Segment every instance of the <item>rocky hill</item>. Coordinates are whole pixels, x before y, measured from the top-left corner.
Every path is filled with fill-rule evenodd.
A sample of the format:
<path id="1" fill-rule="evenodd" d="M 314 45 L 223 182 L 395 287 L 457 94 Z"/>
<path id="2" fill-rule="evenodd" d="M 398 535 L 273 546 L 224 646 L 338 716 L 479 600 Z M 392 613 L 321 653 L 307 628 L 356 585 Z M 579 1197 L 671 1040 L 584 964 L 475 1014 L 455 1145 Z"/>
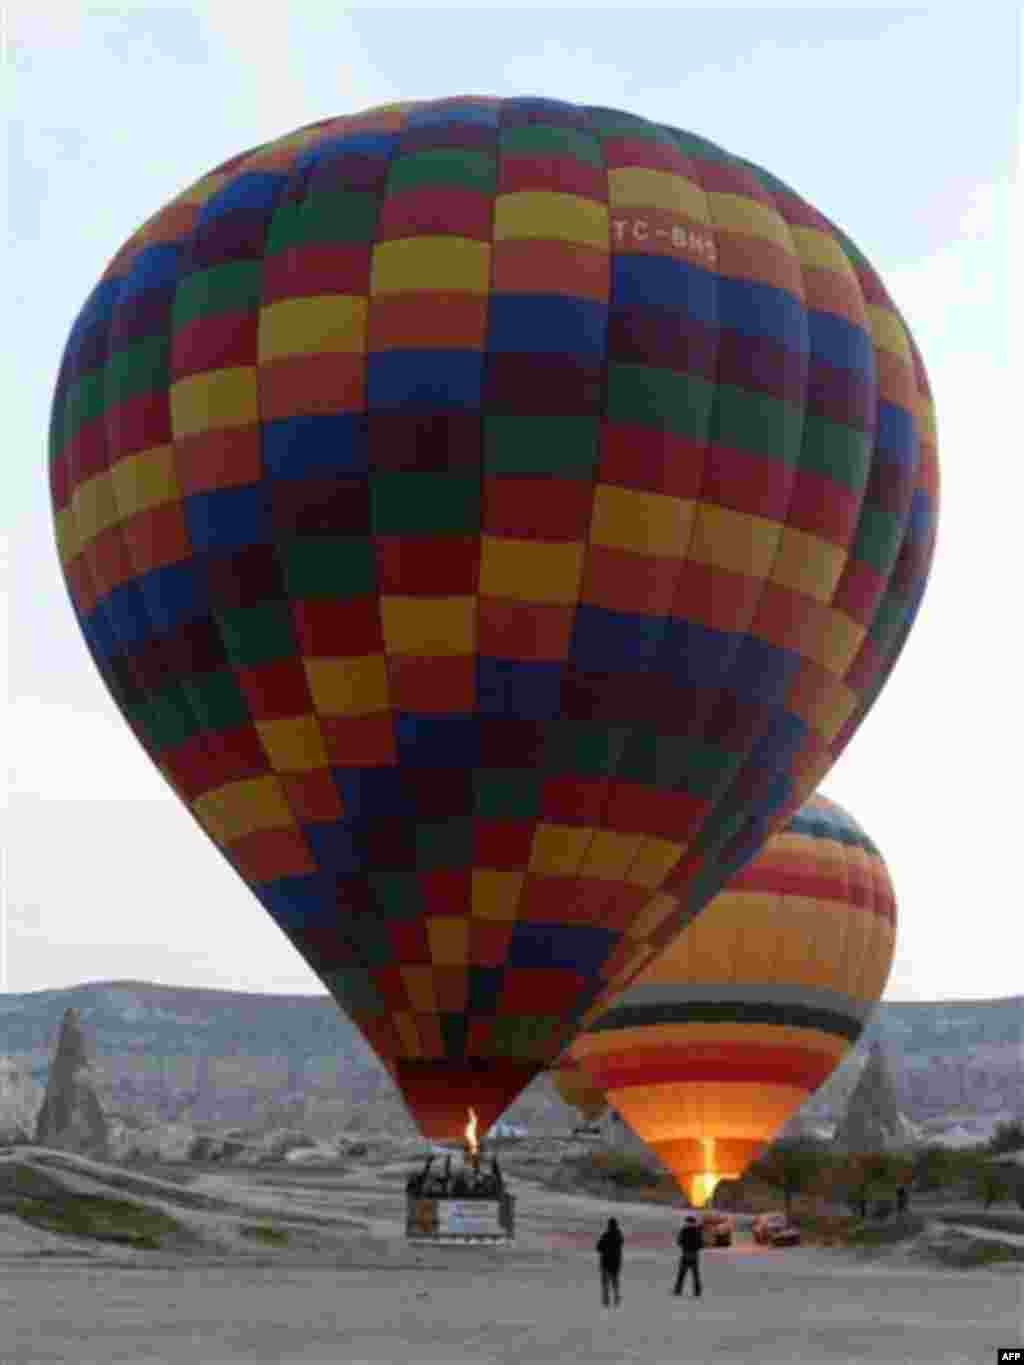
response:
<path id="1" fill-rule="evenodd" d="M 94 1051 L 96 1086 L 107 1110 L 150 1110 L 155 1117 L 244 1123 L 258 1116 L 285 1123 L 300 1120 L 314 1131 L 408 1122 L 393 1086 L 360 1033 L 327 996 L 255 994 L 162 986 L 141 982 L 103 982 L 66 989 L 0 996 L 0 1055 L 43 1086 L 65 1009 L 74 1008 Z M 1024 996 L 1000 1000 L 881 1004 L 855 1051 L 805 1109 L 810 1118 L 835 1120 L 845 1110 L 873 1042 L 882 1045 L 900 1107 L 912 1118 L 923 1121 L 949 1111 L 1024 1114 Z M 576 1116 L 559 1101 L 546 1077 L 539 1077 L 515 1103 L 506 1116 L 537 1131 L 564 1129 Z"/>

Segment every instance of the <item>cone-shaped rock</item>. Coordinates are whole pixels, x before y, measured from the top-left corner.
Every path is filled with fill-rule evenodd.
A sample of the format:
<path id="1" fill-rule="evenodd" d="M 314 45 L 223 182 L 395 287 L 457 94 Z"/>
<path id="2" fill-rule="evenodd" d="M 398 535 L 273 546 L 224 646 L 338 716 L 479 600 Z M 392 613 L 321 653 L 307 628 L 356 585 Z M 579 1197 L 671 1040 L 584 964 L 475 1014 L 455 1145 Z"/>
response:
<path id="1" fill-rule="evenodd" d="M 98 1156 L 106 1154 L 108 1139 L 107 1123 L 94 1088 L 92 1070 L 80 1024 L 75 1010 L 69 1007 L 64 1014 L 55 1054 L 49 1070 L 48 1083 L 35 1128 L 35 1140 L 37 1144 Z"/>
<path id="2" fill-rule="evenodd" d="M 8 1058 L 0 1056 L 0 1146 L 31 1142 L 34 1134 L 36 1119 L 43 1097 L 43 1091 L 32 1079 L 27 1066 L 21 1068 Z"/>
<path id="3" fill-rule="evenodd" d="M 868 1153 L 894 1149 L 904 1146 L 910 1138 L 910 1127 L 900 1108 L 881 1045 L 876 1041 L 872 1045 L 860 1077 L 852 1093 L 846 1110 L 837 1128 L 834 1141 L 841 1150 L 852 1153 Z"/>

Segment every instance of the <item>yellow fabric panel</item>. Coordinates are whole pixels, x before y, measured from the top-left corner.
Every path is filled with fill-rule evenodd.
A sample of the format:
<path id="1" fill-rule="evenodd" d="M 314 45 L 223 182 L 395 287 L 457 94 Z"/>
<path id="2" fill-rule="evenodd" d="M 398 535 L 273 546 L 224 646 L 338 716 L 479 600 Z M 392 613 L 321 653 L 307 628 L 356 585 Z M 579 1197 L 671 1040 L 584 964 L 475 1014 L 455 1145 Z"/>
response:
<path id="1" fill-rule="evenodd" d="M 591 1081 L 584 1072 L 574 1068 L 560 1067 L 549 1073 L 554 1088 L 564 1103 L 581 1111 L 586 1118 L 597 1118 L 606 1107 L 607 1103 L 603 1091 Z"/>
<path id="2" fill-rule="evenodd" d="M 608 170 L 609 206 L 615 210 L 629 207 L 658 209 L 697 220 L 706 224 L 710 222 L 707 197 L 701 187 L 685 177 L 674 173 L 642 167 L 624 167 Z"/>
<path id="3" fill-rule="evenodd" d="M 593 544 L 654 556 L 679 558 L 690 536 L 695 507 L 694 500 L 610 485 L 599 484 L 595 490 L 590 535 Z"/>
<path id="4" fill-rule="evenodd" d="M 450 236 L 417 236 L 377 243 L 373 250 L 370 289 L 371 295 L 422 291 L 439 292 L 451 291 L 485 294 L 489 291 L 490 269 L 490 244 L 472 239 Z"/>
<path id="5" fill-rule="evenodd" d="M 410 1012 L 399 1011 L 392 1014 L 391 1018 L 403 1048 L 405 1057 L 417 1059 L 423 1057 L 423 1052 L 413 1016 Z"/>
<path id="6" fill-rule="evenodd" d="M 874 916 L 859 910 L 848 913 L 847 925 L 843 948 L 841 971 L 835 973 L 837 988 L 853 995 L 858 995 L 857 985 L 863 973 L 865 959 L 870 947 Z"/>
<path id="7" fill-rule="evenodd" d="M 607 1092 L 611 1104 L 642 1139 L 652 1142 L 683 1138 L 702 1138 L 770 1140 L 778 1130 L 807 1099 L 807 1092 L 801 1087 L 759 1082 L 691 1082 L 612 1089 Z"/>
<path id="8" fill-rule="evenodd" d="M 525 877 L 524 873 L 500 869 L 474 868 L 471 875 L 471 904 L 473 917 L 491 920 L 510 921 L 516 918 L 519 899 Z"/>
<path id="9" fill-rule="evenodd" d="M 95 476 L 78 485 L 73 494 L 70 505 L 77 531 L 80 546 L 84 547 L 96 537 L 122 520 L 114 496 L 109 471 Z"/>
<path id="10" fill-rule="evenodd" d="M 218 843 L 224 844 L 262 830 L 294 827 L 295 822 L 277 777 L 265 776 L 228 784 L 198 797 L 192 807 L 198 820 Z"/>
<path id="11" fill-rule="evenodd" d="M 810 659 L 838 677 L 845 675 L 860 649 L 866 634 L 866 628 L 838 609 L 828 608 L 822 615 L 818 623 L 817 629 L 803 645 L 803 650 Z"/>
<path id="12" fill-rule="evenodd" d="M 624 834 L 617 831 L 597 829 L 594 834 L 579 870 L 579 876 L 620 882 L 624 880 L 642 842 L 644 836 L 639 834 Z"/>
<path id="13" fill-rule="evenodd" d="M 59 557 L 63 565 L 67 565 L 81 552 L 82 546 L 74 514 L 73 506 L 69 503 L 66 507 L 54 511 L 54 525 Z"/>
<path id="14" fill-rule="evenodd" d="M 126 520 L 140 512 L 181 498 L 181 492 L 174 465 L 174 454 L 172 445 L 161 445 L 122 459 L 111 468 L 110 475 L 114 496 L 121 519 Z"/>
<path id="15" fill-rule="evenodd" d="M 209 431 L 257 424 L 259 419 L 257 367 L 235 367 L 197 374 L 179 380 L 170 386 L 170 405 L 173 436 L 179 439 Z"/>
<path id="16" fill-rule="evenodd" d="M 752 236 L 771 242 L 790 255 L 796 254 L 787 224 L 775 210 L 742 195 L 711 191 L 707 196 L 712 224 L 715 228 Z"/>
<path id="17" fill-rule="evenodd" d="M 891 924 L 875 915 L 871 940 L 865 957 L 864 970 L 858 985 L 859 998 L 870 1001 L 877 1001 L 883 994 L 891 972 L 895 947 L 895 936 Z"/>
<path id="18" fill-rule="evenodd" d="M 806 722 L 830 743 L 859 704 L 860 698 L 859 694 L 837 679 L 830 687 L 823 688 L 821 696 L 814 705 L 808 708 Z M 831 766 L 831 759 L 823 765 L 826 769 Z"/>
<path id="19" fill-rule="evenodd" d="M 471 654 L 475 651 L 477 600 L 471 596 L 425 597 L 407 596 L 381 596 L 380 605 L 383 636 L 387 653 L 431 656 Z"/>
<path id="20" fill-rule="evenodd" d="M 784 527 L 778 542 L 778 552 L 771 568 L 771 580 L 801 594 L 823 603 L 830 602 L 848 557 L 846 549 L 816 536 L 791 527 Z"/>
<path id="21" fill-rule="evenodd" d="M 913 364 L 912 353 L 904 327 L 898 316 L 889 308 L 869 303 L 866 307 L 867 319 L 875 345 L 896 355 L 910 368 Z"/>
<path id="22" fill-rule="evenodd" d="M 799 225 L 789 227 L 791 242 L 802 265 L 806 267 L 825 269 L 846 277 L 850 281 L 857 285 L 856 273 L 849 259 L 837 240 L 831 235 L 814 228 Z"/>
<path id="23" fill-rule="evenodd" d="M 700 503 L 697 510 L 693 537 L 685 553 L 690 560 L 762 580 L 769 576 L 778 548 L 783 527 L 781 523 L 734 510 L 712 503 Z"/>
<path id="24" fill-rule="evenodd" d="M 201 178 L 174 200 L 174 204 L 187 204 L 197 206 L 202 206 L 227 183 L 230 173 L 222 172 L 213 172 Z"/>
<path id="25" fill-rule="evenodd" d="M 412 965 L 399 967 L 400 975 L 414 1013 L 419 1014 L 437 1013 L 438 1009 L 432 967 L 425 965 Z"/>
<path id="26" fill-rule="evenodd" d="M 584 545 L 579 542 L 534 541 L 484 535 L 481 540 L 480 595 L 492 597 L 542 603 L 574 604 L 578 601 L 584 558 Z"/>
<path id="27" fill-rule="evenodd" d="M 798 969 L 794 968 L 789 984 L 836 991 L 847 994 L 853 994 L 838 967 L 842 959 L 848 921 L 851 913 L 848 908 L 837 903 L 829 903 L 808 901 L 802 903 L 806 917 L 809 950 Z M 791 923 L 797 912 L 787 910 L 787 923 Z"/>
<path id="28" fill-rule="evenodd" d="M 687 846 L 667 840 L 649 836 L 643 842 L 632 865 L 628 871 L 626 879 L 630 884 L 642 886 L 654 890 L 661 885 L 679 861 Z"/>
<path id="29" fill-rule="evenodd" d="M 581 196 L 545 191 L 526 191 L 498 195 L 494 204 L 494 240 L 521 239 L 560 240 L 607 250 L 609 246 L 609 216 L 607 206 Z"/>
<path id="30" fill-rule="evenodd" d="M 917 393 L 914 405 L 914 410 L 923 443 L 934 446 L 937 442 L 937 423 L 934 403 L 929 397 L 922 393 Z"/>
<path id="31" fill-rule="evenodd" d="M 585 826 L 581 827 L 550 823 L 539 823 L 535 829 L 532 840 L 529 870 L 536 874 L 570 876 L 575 875 L 596 832 L 593 828 Z"/>
<path id="32" fill-rule="evenodd" d="M 665 892 L 654 895 L 641 914 L 631 921 L 626 930 L 627 937 L 640 941 L 646 940 L 668 917 L 678 912 L 678 898 Z"/>
<path id="33" fill-rule="evenodd" d="M 426 917 L 426 930 L 432 962 L 437 965 L 463 966 L 469 963 L 469 918 L 464 916 L 443 915 Z"/>
<path id="34" fill-rule="evenodd" d="M 819 986 L 825 989 L 835 988 L 834 971 L 827 959 L 823 962 L 818 952 L 818 929 L 824 907 L 821 902 L 802 897 L 783 896 L 778 899 L 774 926 L 767 926 L 761 936 L 764 944 L 765 953 L 759 968 L 756 959 L 755 933 L 748 935 L 749 947 L 746 943 L 744 969 L 756 980 L 755 972 L 760 971 L 760 980 L 776 981 L 791 985 Z"/>
<path id="35" fill-rule="evenodd" d="M 324 295 L 280 300 L 262 309 L 259 319 L 258 348 L 259 362 L 263 364 L 286 357 L 307 354 L 338 353 L 363 353 L 366 348 L 367 300 L 363 296 Z"/>
<path id="36" fill-rule="evenodd" d="M 362 715 L 387 710 L 389 705 L 386 661 L 384 655 L 367 655 L 348 658 L 305 658 L 304 665 L 315 707 L 323 715 Z"/>
<path id="37" fill-rule="evenodd" d="M 715 898 L 682 932 L 666 949 L 662 957 L 643 973 L 637 984 L 673 983 L 688 979 L 727 984 L 736 979 L 736 963 L 751 925 L 771 918 L 777 900 L 776 896 L 766 893 L 744 891 Z"/>
<path id="38" fill-rule="evenodd" d="M 309 714 L 255 723 L 264 748 L 276 772 L 296 773 L 330 766 L 316 716 Z"/>

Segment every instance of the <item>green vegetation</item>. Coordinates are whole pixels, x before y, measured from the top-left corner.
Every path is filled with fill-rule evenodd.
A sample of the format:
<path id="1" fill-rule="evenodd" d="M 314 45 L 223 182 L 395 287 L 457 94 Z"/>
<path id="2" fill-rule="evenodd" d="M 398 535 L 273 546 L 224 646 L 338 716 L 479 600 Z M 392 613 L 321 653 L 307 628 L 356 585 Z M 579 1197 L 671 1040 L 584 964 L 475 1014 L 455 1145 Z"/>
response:
<path id="1" fill-rule="evenodd" d="M 855 1247 L 866 1249 L 895 1245 L 915 1238 L 923 1232 L 925 1224 L 923 1219 L 910 1215 L 903 1215 L 881 1222 L 851 1222 L 845 1230 L 844 1240 L 846 1244 Z"/>
<path id="2" fill-rule="evenodd" d="M 616 1191 L 642 1191 L 644 1199 L 653 1199 L 659 1202 L 677 1202 L 680 1198 L 678 1187 L 670 1174 L 641 1159 L 619 1152 L 592 1152 L 580 1157 L 566 1160 L 563 1165 L 571 1174 L 575 1183 L 584 1188 L 599 1190 L 610 1186 Z"/>
<path id="3" fill-rule="evenodd" d="M 1011 1262 L 1024 1262 L 1024 1248 L 965 1236 L 935 1244 L 932 1253 L 943 1265 L 960 1269 L 983 1268 L 995 1264 Z"/>
<path id="4" fill-rule="evenodd" d="M 767 1149 L 751 1168 L 752 1177 L 782 1192 L 787 1217 L 792 1218 L 794 1195 L 821 1186 L 823 1172 L 830 1166 L 830 1159 L 820 1143 L 813 1140 L 778 1141 Z"/>
<path id="5" fill-rule="evenodd" d="M 1024 1121 L 1014 1120 L 997 1124 L 992 1137 L 988 1145 L 988 1150 L 994 1155 L 1001 1155 L 1017 1151 L 1024 1150 Z"/>
<path id="6" fill-rule="evenodd" d="M 288 1242 L 289 1234 L 287 1230 L 264 1224 L 241 1224 L 240 1231 L 242 1236 L 255 1240 L 274 1245 L 282 1245 Z"/>
<path id="7" fill-rule="evenodd" d="M 974 1173 L 971 1185 L 971 1196 L 982 1204 L 987 1211 L 993 1203 L 1007 1201 L 1011 1192 L 1010 1180 L 1005 1172 L 987 1162 L 981 1162 Z"/>
<path id="8" fill-rule="evenodd" d="M 167 1236 L 180 1237 L 183 1233 L 182 1226 L 164 1213 L 124 1200 L 66 1193 L 59 1199 L 22 1196 L 15 1201 L 14 1212 L 24 1221 L 57 1234 L 112 1242 L 152 1250 L 159 1249 Z"/>

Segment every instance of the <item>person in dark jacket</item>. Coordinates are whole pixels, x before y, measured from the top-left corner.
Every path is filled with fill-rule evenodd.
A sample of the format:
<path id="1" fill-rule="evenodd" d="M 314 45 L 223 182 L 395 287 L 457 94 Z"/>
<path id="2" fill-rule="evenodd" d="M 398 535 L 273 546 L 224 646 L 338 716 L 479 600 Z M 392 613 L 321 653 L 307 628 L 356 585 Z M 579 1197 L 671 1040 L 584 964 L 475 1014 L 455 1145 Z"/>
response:
<path id="1" fill-rule="evenodd" d="M 609 1306 L 609 1295 L 611 1290 L 616 1307 L 620 1304 L 620 1276 L 622 1259 L 623 1235 L 615 1218 L 610 1218 L 606 1229 L 596 1244 L 599 1255 L 602 1299 L 603 1306 Z"/>
<path id="2" fill-rule="evenodd" d="M 678 1235 L 677 1241 L 681 1254 L 676 1281 L 673 1292 L 677 1296 L 681 1295 L 684 1282 L 688 1271 L 692 1270 L 694 1281 L 694 1297 L 701 1297 L 702 1287 L 699 1264 L 699 1258 L 703 1245 L 703 1234 L 701 1225 L 696 1215 L 690 1214 L 685 1219 L 684 1224 Z"/>

